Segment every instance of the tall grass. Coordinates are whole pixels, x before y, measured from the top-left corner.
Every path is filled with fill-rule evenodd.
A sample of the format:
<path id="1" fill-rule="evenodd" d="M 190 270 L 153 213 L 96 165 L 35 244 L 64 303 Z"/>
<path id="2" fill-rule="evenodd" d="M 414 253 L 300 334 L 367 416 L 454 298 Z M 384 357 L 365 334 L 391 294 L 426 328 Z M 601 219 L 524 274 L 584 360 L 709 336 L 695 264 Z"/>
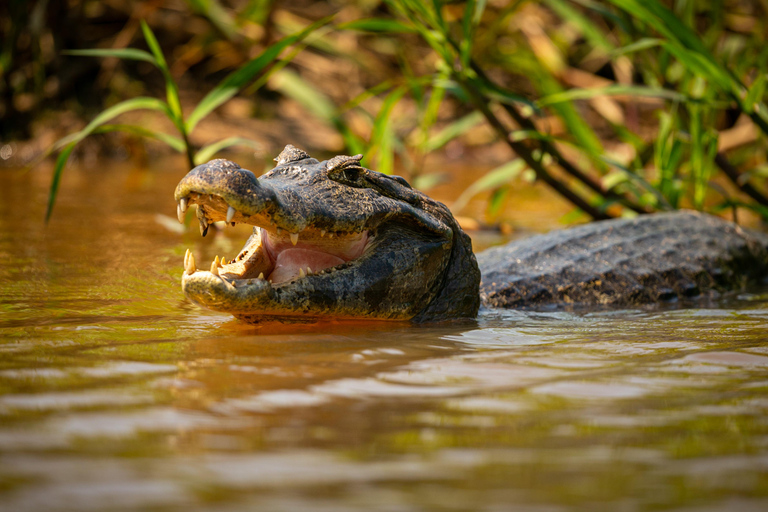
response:
<path id="1" fill-rule="evenodd" d="M 320 122 L 338 133 L 349 153 L 365 153 L 365 164 L 383 172 L 406 171 L 421 188 L 441 179 L 422 172 L 426 156 L 451 144 L 469 144 L 470 135 L 487 127 L 508 149 L 509 161 L 476 180 L 452 206 L 457 210 L 478 192 L 491 191 L 490 208 L 499 208 L 515 180 L 531 177 L 548 185 L 582 212 L 597 219 L 688 207 L 711 211 L 749 209 L 768 219 L 766 69 L 768 65 L 768 12 L 765 3 L 638 0 L 546 0 L 527 2 L 385 0 L 351 4 L 363 16 L 324 27 L 323 37 L 307 38 L 329 22 L 324 19 L 280 40 L 227 76 L 185 117 L 178 100 L 178 89 L 150 29 L 143 27 L 149 52 L 135 49 L 79 51 L 77 55 L 145 60 L 154 64 L 166 78 L 166 98 L 134 98 L 107 109 L 81 131 L 57 142 L 58 157 L 49 204 L 49 217 L 63 167 L 75 144 L 91 133 L 118 129 L 154 138 L 187 155 L 190 166 L 210 157 L 219 149 L 244 140 L 226 139 L 196 150 L 188 137 L 199 121 L 241 90 L 249 94 L 269 80 L 270 87 L 305 110 L 309 123 Z M 219 39 L 245 41 L 241 20 L 258 18 L 262 24 L 275 22 L 278 3 L 260 0 L 246 2 L 239 12 L 224 8 L 219 2 L 187 1 L 193 10 L 209 19 Z M 161 111 L 174 122 L 176 134 L 159 133 L 146 127 L 105 124 L 119 114 L 139 107 Z M 333 61 L 326 69 L 352 69 L 342 78 L 313 75 L 306 59 L 301 67 L 288 64 L 306 44 L 312 52 L 301 54 L 318 62 Z M 296 17 L 280 17 L 284 34 Z M 277 60 L 283 49 L 300 42 L 292 53 Z M 355 45 L 340 43 L 351 34 Z"/>
<path id="2" fill-rule="evenodd" d="M 122 59 L 145 61 L 154 65 L 163 75 L 166 92 L 166 98 L 138 97 L 125 100 L 102 111 L 83 129 L 57 141 L 50 151 L 59 151 L 55 164 L 46 213 L 46 222 L 51 217 L 63 171 L 70 156 L 76 145 L 91 134 L 118 131 L 126 132 L 160 141 L 175 150 L 186 155 L 189 166 L 193 167 L 208 160 L 221 150 L 236 145 L 255 145 L 254 141 L 240 137 L 230 137 L 210 143 L 200 148 L 195 148 L 190 141 L 190 135 L 201 120 L 234 96 L 257 76 L 271 66 L 262 76 L 261 85 L 271 73 L 283 67 L 273 65 L 283 50 L 301 41 L 321 27 L 329 23 L 331 18 L 324 18 L 293 34 L 283 38 L 265 49 L 262 53 L 231 73 L 212 89 L 204 97 L 186 117 L 182 111 L 178 85 L 172 76 L 162 50 L 153 32 L 145 22 L 141 21 L 143 35 L 150 52 L 134 48 L 120 49 L 91 49 L 66 51 L 70 55 L 92 57 L 116 57 Z M 173 124 L 177 131 L 176 135 L 154 130 L 145 126 L 122 124 L 106 124 L 123 113 L 141 109 L 154 110 L 163 113 Z M 290 60 L 290 56 L 282 61 L 283 66 Z"/>
<path id="3" fill-rule="evenodd" d="M 567 63 L 577 57 L 541 27 L 510 33 L 505 25 L 521 8 L 520 2 L 489 15 L 484 1 L 467 1 L 460 16 L 455 6 L 412 0 L 387 0 L 387 4 L 404 26 L 398 30 L 416 32 L 439 60 L 438 69 L 431 77 L 436 98 L 451 90 L 459 101 L 468 103 L 511 149 L 510 157 L 522 161 L 516 166 L 503 166 L 477 181 L 471 192 L 499 187 L 506 177 L 517 177 L 524 166 L 572 203 L 594 218 L 689 206 L 714 210 L 737 206 L 753 209 L 768 219 L 764 174 L 735 167 L 724 152 L 718 150 L 718 121 L 735 111 L 761 133 L 755 142 L 760 143 L 768 133 L 768 110 L 765 103 L 766 51 L 742 43 L 742 59 L 737 67 L 725 65 L 733 40 L 723 26 L 725 6 L 713 7 L 709 20 L 716 22 L 701 36 L 690 27 L 706 4 L 676 1 L 677 14 L 655 0 L 609 0 L 608 5 L 582 1 L 549 0 L 544 3 L 583 38 L 581 54 L 605 55 L 603 67 L 631 66 L 630 79 L 592 87 L 563 87 L 563 76 L 577 65 Z M 641 136 L 622 121 L 633 108 L 633 98 L 663 99 L 654 136 Z M 603 114 L 613 135 L 599 135 L 582 113 L 591 100 L 600 100 L 604 107 L 619 106 L 618 116 Z M 623 162 L 609 156 L 604 147 L 606 138 L 632 145 L 634 157 Z M 540 118 L 556 117 L 566 129 L 556 137 L 541 128 Z M 489 75 L 524 84 L 528 94 L 522 94 Z M 732 185 L 730 193 L 713 180 L 719 169 Z M 505 49 L 487 42 L 515 36 Z M 765 144 L 758 150 L 764 163 Z M 623 109 L 612 98 L 623 98 Z"/>

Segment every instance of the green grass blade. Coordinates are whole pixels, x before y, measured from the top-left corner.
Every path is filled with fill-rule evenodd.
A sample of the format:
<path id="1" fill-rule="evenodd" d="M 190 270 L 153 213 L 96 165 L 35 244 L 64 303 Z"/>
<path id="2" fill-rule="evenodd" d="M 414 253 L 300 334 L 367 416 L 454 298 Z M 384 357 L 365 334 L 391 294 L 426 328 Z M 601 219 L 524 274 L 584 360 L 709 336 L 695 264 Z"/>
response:
<path id="1" fill-rule="evenodd" d="M 546 4 L 557 14 L 564 20 L 576 27 L 581 33 L 594 47 L 598 48 L 607 53 L 614 49 L 614 44 L 604 35 L 603 31 L 599 28 L 586 16 L 573 7 L 570 3 L 563 0 L 546 0 Z"/>
<path id="2" fill-rule="evenodd" d="M 168 108 L 166 104 L 159 99 L 148 97 L 138 97 L 121 102 L 103 111 L 84 128 L 57 141 L 53 146 L 52 150 L 63 148 L 57 159 L 50 191 L 46 216 L 46 223 L 50 217 L 58 189 L 61 174 L 68 159 L 75 145 L 102 126 L 108 121 L 119 115 L 132 110 L 147 109 L 160 111 L 167 114 Z"/>
<path id="3" fill-rule="evenodd" d="M 324 121 L 332 124 L 337 112 L 335 105 L 325 94 L 301 78 L 301 76 L 291 70 L 285 69 L 274 75 L 270 83 L 276 89 L 287 96 L 295 100 L 311 113 L 320 119 Z"/>
<path id="4" fill-rule="evenodd" d="M 605 170 L 604 164 L 599 158 L 604 152 L 603 146 L 599 138 L 594 131 L 578 112 L 571 101 L 552 103 L 551 108 L 563 120 L 567 132 L 577 141 L 581 148 L 601 170 Z M 542 66 L 541 71 L 536 78 L 540 91 L 545 97 L 557 95 L 565 92 L 558 81 Z"/>
<path id="5" fill-rule="evenodd" d="M 170 117 L 186 140 L 186 135 L 182 112 L 178 90 L 177 86 L 171 75 L 170 70 L 165 59 L 161 48 L 153 32 L 143 19 L 141 23 L 142 32 L 149 47 L 157 62 L 157 66 L 161 71 L 164 77 L 166 85 L 166 95 L 170 113 Z"/>
<path id="6" fill-rule="evenodd" d="M 484 191 L 497 189 L 508 183 L 521 174 L 523 170 L 527 167 L 523 159 L 517 158 L 490 171 L 466 188 L 458 198 L 451 205 L 451 210 L 455 213 L 460 212 L 466 205 L 472 197 Z"/>
<path id="7" fill-rule="evenodd" d="M 725 92 L 734 95 L 738 95 L 740 90 L 739 84 L 735 83 L 728 72 L 723 68 L 705 56 L 680 46 L 673 44 L 667 42 L 662 46 L 695 75 L 700 75 L 716 85 Z"/>
<path id="8" fill-rule="evenodd" d="M 105 110 L 98 115 L 84 128 L 75 134 L 68 136 L 68 142 L 79 142 L 94 131 L 96 128 L 119 115 L 133 110 L 146 109 L 160 111 L 167 114 L 168 107 L 165 102 L 156 98 L 146 97 L 139 97 L 123 101 Z"/>
<path id="9" fill-rule="evenodd" d="M 613 4 L 629 13 L 655 30 L 666 38 L 670 42 L 664 46 L 693 72 L 702 75 L 715 82 L 725 91 L 738 98 L 743 87 L 740 83 L 714 56 L 708 49 L 702 40 L 692 29 L 687 26 L 671 11 L 656 0 L 608 0 Z"/>
<path id="10" fill-rule="evenodd" d="M 205 118 L 208 114 L 231 98 L 255 76 L 267 66 L 274 61 L 285 48 L 304 39 L 319 28 L 329 23 L 333 17 L 326 17 L 316 22 L 299 32 L 286 37 L 264 50 L 261 54 L 228 76 L 205 96 L 189 116 L 186 122 L 186 132 L 191 132 L 199 121 Z"/>
<path id="11" fill-rule="evenodd" d="M 62 174 L 65 166 L 77 142 L 71 142 L 60 153 L 56 161 L 50 189 L 45 217 L 45 222 L 48 223 L 52 214 L 59 187 Z"/>
<path id="12" fill-rule="evenodd" d="M 662 98 L 672 101 L 694 101 L 686 95 L 675 91 L 657 87 L 634 86 L 621 85 L 617 84 L 602 87 L 588 88 L 575 88 L 545 96 L 539 99 L 535 104 L 540 108 L 570 101 L 588 99 L 601 96 L 608 96 L 625 95 Z"/>
<path id="13" fill-rule="evenodd" d="M 336 28 L 340 30 L 352 30 L 366 32 L 380 32 L 397 34 L 398 33 L 412 33 L 417 31 L 412 25 L 397 20 L 389 19 L 370 18 L 368 19 L 362 19 L 336 25 Z"/>
<path id="14" fill-rule="evenodd" d="M 613 58 L 623 55 L 661 46 L 664 42 L 664 39 L 654 38 L 642 38 L 632 43 L 627 45 L 613 50 L 609 55 Z"/>
<path id="15" fill-rule="evenodd" d="M 236 38 L 238 31 L 237 25 L 227 12 L 217 0 L 186 0 L 186 3 L 195 11 L 205 17 L 224 35 L 231 40 Z"/>
<path id="16" fill-rule="evenodd" d="M 750 87 L 746 98 L 744 102 L 744 108 L 748 111 L 755 111 L 755 106 L 760 104 L 765 93 L 766 87 L 766 79 L 768 76 L 765 72 L 759 74 Z"/>
<path id="17" fill-rule="evenodd" d="M 439 149 L 452 140 L 473 128 L 483 123 L 485 119 L 481 112 L 477 111 L 473 112 L 456 120 L 429 138 L 424 145 L 423 150 L 427 152 L 433 151 Z"/>
<path id="18" fill-rule="evenodd" d="M 328 97 L 319 90 L 301 78 L 301 76 L 290 70 L 281 70 L 273 76 L 273 86 L 283 94 L 293 99 L 305 108 L 309 112 L 320 120 L 333 127 L 343 138 L 345 144 L 353 154 L 362 152 L 365 144 L 358 136 L 354 134 L 345 121 L 340 111 Z"/>
<path id="19" fill-rule="evenodd" d="M 460 60 L 464 69 L 468 69 L 470 64 L 473 41 L 474 27 L 473 22 L 477 2 L 474 0 L 468 0 L 465 5 L 464 10 L 464 14 L 462 20 L 462 38 L 459 44 Z"/>
<path id="20" fill-rule="evenodd" d="M 253 140 L 241 137 L 230 137 L 202 147 L 194 157 L 194 164 L 199 165 L 211 159 L 215 154 L 223 149 L 234 146 L 249 146 L 255 148 L 260 147 L 260 144 Z"/>
<path id="21" fill-rule="evenodd" d="M 146 61 L 151 63 L 157 66 L 158 64 L 153 55 L 143 50 L 132 48 L 125 48 L 121 49 L 95 49 L 65 50 L 61 53 L 65 55 L 96 57 L 113 57 L 122 59 Z"/>
<path id="22" fill-rule="evenodd" d="M 372 166 L 384 174 L 391 174 L 394 167 L 394 133 L 392 127 L 392 111 L 394 107 L 402 98 L 406 91 L 406 87 L 402 86 L 392 91 L 385 99 L 379 112 L 374 122 L 373 130 L 371 136 L 371 147 L 369 151 L 370 155 L 366 155 L 366 160 L 370 161 L 375 157 L 376 164 Z"/>
<path id="23" fill-rule="evenodd" d="M 168 71 L 168 67 L 164 55 L 154 34 L 148 25 L 144 20 L 141 20 L 141 28 L 146 42 L 158 65 L 163 71 Z"/>
<path id="24" fill-rule="evenodd" d="M 185 142 L 181 139 L 165 133 L 151 130 L 140 126 L 123 124 L 107 124 L 94 129 L 92 133 L 101 133 L 119 131 L 129 133 L 143 137 L 157 140 L 164 143 L 176 151 L 183 153 L 186 149 Z"/>

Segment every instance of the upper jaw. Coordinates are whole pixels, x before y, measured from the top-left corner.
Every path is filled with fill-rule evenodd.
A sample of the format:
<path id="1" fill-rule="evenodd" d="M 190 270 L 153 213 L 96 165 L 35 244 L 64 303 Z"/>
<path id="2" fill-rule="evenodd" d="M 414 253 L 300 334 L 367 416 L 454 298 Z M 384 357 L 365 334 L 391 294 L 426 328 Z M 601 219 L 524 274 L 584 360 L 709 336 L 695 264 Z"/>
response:
<path id="1" fill-rule="evenodd" d="M 389 209 L 378 203 L 376 194 L 371 191 L 350 188 L 323 178 L 324 172 L 315 159 L 309 159 L 315 166 L 311 171 L 297 166 L 278 167 L 258 179 L 251 171 L 240 168 L 237 164 L 224 160 L 215 160 L 194 168 L 178 184 L 175 193 L 178 214 L 181 219 L 190 204 L 198 204 L 198 217 L 203 233 L 212 222 L 220 221 L 250 224 L 272 230 L 277 228 L 295 235 L 311 227 L 328 232 L 359 232 L 367 229 L 375 211 Z M 284 177 L 294 169 L 307 172 L 295 172 L 296 176 Z M 355 208 L 338 207 L 341 204 L 355 205 Z"/>

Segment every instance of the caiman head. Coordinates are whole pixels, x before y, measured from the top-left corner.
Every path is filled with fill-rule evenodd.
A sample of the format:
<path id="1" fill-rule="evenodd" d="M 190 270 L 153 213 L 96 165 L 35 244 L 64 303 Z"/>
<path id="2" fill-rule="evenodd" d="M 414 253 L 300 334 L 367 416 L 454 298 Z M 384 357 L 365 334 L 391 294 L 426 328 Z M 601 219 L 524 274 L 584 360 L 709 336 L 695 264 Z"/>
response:
<path id="1" fill-rule="evenodd" d="M 260 177 L 230 161 L 218 159 L 196 167 L 180 181 L 175 192 L 180 218 L 190 205 L 197 204 L 197 215 L 203 237 L 213 221 L 254 225 L 253 234 L 233 261 L 212 263 L 209 270 L 197 270 L 192 253 L 186 252 L 182 288 L 191 301 L 251 322 L 292 318 L 385 319 L 423 321 L 474 317 L 478 311 L 480 275 L 468 236 L 460 228 L 447 207 L 412 189 L 405 179 L 372 171 L 360 166 L 361 156 L 339 156 L 321 162 L 289 144 L 276 159 L 277 167 Z"/>

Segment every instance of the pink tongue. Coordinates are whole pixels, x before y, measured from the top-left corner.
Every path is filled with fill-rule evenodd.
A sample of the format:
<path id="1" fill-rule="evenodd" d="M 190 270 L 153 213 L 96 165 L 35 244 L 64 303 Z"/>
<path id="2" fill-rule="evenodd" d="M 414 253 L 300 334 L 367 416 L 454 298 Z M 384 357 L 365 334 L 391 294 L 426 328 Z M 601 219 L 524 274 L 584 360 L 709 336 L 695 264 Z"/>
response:
<path id="1" fill-rule="evenodd" d="M 268 278 L 274 283 L 284 282 L 300 275 L 299 270 L 301 267 L 306 275 L 308 266 L 313 273 L 344 263 L 344 260 L 336 256 L 321 252 L 306 249 L 296 248 L 283 250 L 277 257 L 274 270 Z"/>

